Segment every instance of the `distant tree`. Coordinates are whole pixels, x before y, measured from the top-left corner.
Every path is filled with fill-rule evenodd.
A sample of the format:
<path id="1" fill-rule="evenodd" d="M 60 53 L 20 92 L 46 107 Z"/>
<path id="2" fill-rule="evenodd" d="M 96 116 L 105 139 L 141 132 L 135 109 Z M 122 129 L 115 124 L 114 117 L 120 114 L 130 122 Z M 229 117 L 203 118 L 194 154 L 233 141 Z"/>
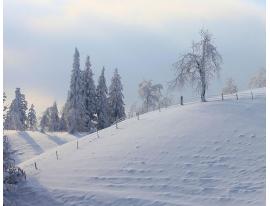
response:
<path id="1" fill-rule="evenodd" d="M 73 62 L 73 67 L 70 84 L 70 87 L 66 104 L 65 107 L 67 108 L 65 109 L 66 115 L 65 113 L 67 123 L 68 131 L 71 133 L 75 133 L 81 130 L 82 124 L 82 117 L 84 110 L 83 104 L 82 77 L 82 73 L 80 69 L 80 57 L 79 52 L 76 47 Z"/>
<path id="2" fill-rule="evenodd" d="M 211 79 L 218 75 L 221 68 L 220 66 L 222 62 L 222 57 L 218 52 L 216 47 L 212 43 L 212 37 L 207 30 L 201 30 L 200 35 L 201 39 L 198 43 L 193 43 L 192 48 L 190 52 L 184 55 L 174 64 L 176 74 L 176 78 L 169 84 L 173 88 L 177 87 L 182 87 L 189 82 L 192 86 L 196 85 L 196 90 L 200 92 L 201 96 L 201 101 L 206 103 L 206 98 L 205 96 L 209 83 Z"/>
<path id="3" fill-rule="evenodd" d="M 82 116 L 83 120 L 83 130 L 87 132 L 92 131 L 94 130 L 95 126 L 92 121 L 96 121 L 95 115 L 96 111 L 96 89 L 93 77 L 93 73 L 91 67 L 90 58 L 88 55 L 86 61 L 85 65 L 85 69 L 83 72 L 83 80 L 82 84 L 83 90 L 84 111 Z"/>
<path id="4" fill-rule="evenodd" d="M 54 102 L 53 106 L 48 109 L 48 114 L 49 112 L 48 116 L 49 118 L 48 131 L 54 132 L 52 131 L 59 131 L 59 125 L 60 121 L 59 117 L 58 110 L 56 102 Z"/>
<path id="5" fill-rule="evenodd" d="M 140 96 L 143 100 L 143 107 L 146 112 L 148 112 L 150 108 L 155 109 L 159 104 L 159 103 L 161 96 L 161 91 L 163 87 L 161 84 L 157 84 L 153 85 L 152 82 L 153 81 L 149 81 L 143 80 L 139 85 L 139 91 L 138 91 Z"/>
<path id="6" fill-rule="evenodd" d="M 106 85 L 106 81 L 104 73 L 105 73 L 105 68 L 103 67 L 98 83 L 96 91 L 96 105 L 98 121 L 97 127 L 100 129 L 102 129 L 107 127 L 110 125 L 109 118 L 109 114 L 108 95 L 108 90 Z"/>
<path id="7" fill-rule="evenodd" d="M 238 89 L 236 85 L 234 80 L 232 78 L 228 78 L 230 79 L 227 79 L 226 84 L 222 91 L 224 95 L 225 94 L 230 94 L 237 93 Z"/>
<path id="8" fill-rule="evenodd" d="M 49 117 L 50 119 L 49 114 L 49 108 L 47 108 L 43 114 L 41 118 L 40 123 L 41 132 L 46 132 L 44 131 L 48 130 L 49 124 Z"/>
<path id="9" fill-rule="evenodd" d="M 254 88 L 258 88 L 265 87 L 266 85 L 266 72 L 265 68 L 260 69 L 250 80 L 249 83 L 249 88 L 253 89 Z"/>
<path id="10" fill-rule="evenodd" d="M 131 105 L 128 112 L 128 117 L 131 118 L 136 114 L 137 111 L 138 113 L 137 103 L 135 102 L 132 104 Z"/>
<path id="11" fill-rule="evenodd" d="M 112 78 L 110 87 L 109 88 L 109 103 L 110 115 L 111 123 L 112 123 L 119 119 L 124 118 L 125 118 L 125 111 L 123 97 L 124 99 L 123 91 L 123 87 L 121 82 L 121 78 L 119 74 L 117 69 L 115 69 L 114 74 Z"/>
<path id="12" fill-rule="evenodd" d="M 16 88 L 15 93 L 15 98 L 12 102 L 7 113 L 6 119 L 5 122 L 5 129 L 16 130 L 26 130 L 27 126 L 27 117 L 26 113 L 27 109 L 27 102 L 25 99 L 25 95 L 21 93 L 20 88 Z"/>
<path id="13" fill-rule="evenodd" d="M 37 124 L 36 126 L 37 122 L 36 113 L 34 107 L 34 105 L 32 104 L 29 110 L 27 118 L 28 129 L 32 130 L 33 131 L 37 129 Z"/>
<path id="14" fill-rule="evenodd" d="M 163 107 L 167 108 L 167 107 L 172 105 L 173 103 L 173 97 L 167 95 L 161 98 L 161 107 Z"/>

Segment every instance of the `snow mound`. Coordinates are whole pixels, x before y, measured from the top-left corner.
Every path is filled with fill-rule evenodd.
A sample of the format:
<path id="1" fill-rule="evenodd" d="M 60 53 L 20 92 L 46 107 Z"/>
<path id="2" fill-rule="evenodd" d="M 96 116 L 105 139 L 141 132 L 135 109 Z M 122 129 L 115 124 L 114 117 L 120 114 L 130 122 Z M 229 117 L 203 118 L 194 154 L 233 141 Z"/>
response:
<path id="1" fill-rule="evenodd" d="M 177 106 L 148 113 L 140 116 L 140 120 L 133 118 L 119 123 L 117 130 L 114 126 L 100 131 L 99 138 L 94 134 L 81 138 L 77 149 L 76 141 L 72 141 L 57 148 L 59 160 L 56 159 L 55 150 L 49 151 L 20 164 L 28 175 L 28 181 L 19 186 L 22 192 L 13 196 L 18 205 L 70 205 L 82 206 L 86 205 L 101 206 L 177 205 L 186 206 L 218 206 L 230 206 L 265 205 L 265 140 L 265 89 L 259 89 L 254 92 L 254 99 L 239 95 L 239 100 L 233 98 L 222 101 L 212 101 L 205 103 L 197 103 L 181 106 Z M 38 170 L 34 169 L 34 162 L 37 162 Z"/>

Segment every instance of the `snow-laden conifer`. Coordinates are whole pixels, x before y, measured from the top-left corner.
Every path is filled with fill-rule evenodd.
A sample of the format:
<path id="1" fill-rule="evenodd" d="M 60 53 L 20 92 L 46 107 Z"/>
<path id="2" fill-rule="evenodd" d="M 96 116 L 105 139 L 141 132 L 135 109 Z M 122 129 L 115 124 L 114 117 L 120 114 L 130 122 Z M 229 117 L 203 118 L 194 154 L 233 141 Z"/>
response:
<path id="1" fill-rule="evenodd" d="M 25 95 L 21 93 L 20 88 L 16 88 L 15 93 L 15 98 L 12 102 L 7 113 L 5 124 L 5 129 L 16 130 L 26 130 L 27 126 L 27 113 L 26 115 L 27 107 L 27 102 L 25 99 Z"/>
<path id="2" fill-rule="evenodd" d="M 120 119 L 125 118 L 125 110 L 123 98 L 124 98 L 123 91 L 123 87 L 121 82 L 121 78 L 119 74 L 117 69 L 115 69 L 114 74 L 112 78 L 110 87 L 109 88 L 109 101 L 110 117 L 111 123 L 112 123 Z"/>
<path id="3" fill-rule="evenodd" d="M 107 90 L 105 75 L 104 77 L 105 68 L 103 67 L 98 83 L 96 91 L 96 100 L 97 110 L 98 124 L 98 128 L 101 129 L 108 127 L 110 123 L 109 116 L 108 99 L 107 94 L 108 96 L 108 88 Z"/>
<path id="4" fill-rule="evenodd" d="M 37 128 L 37 122 L 36 113 L 34 107 L 34 105 L 32 104 L 29 110 L 27 118 L 28 129 L 31 130 L 36 130 Z"/>
<path id="5" fill-rule="evenodd" d="M 73 67 L 71 76 L 70 87 L 67 100 L 65 107 L 66 107 L 66 118 L 68 130 L 70 133 L 74 133 L 80 131 L 83 123 L 82 122 L 82 116 L 84 111 L 83 104 L 83 98 L 82 77 L 82 73 L 80 69 L 80 57 L 79 52 L 76 47 L 73 62 Z"/>
<path id="6" fill-rule="evenodd" d="M 94 123 L 92 122 L 97 120 L 95 120 L 96 106 L 96 89 L 93 77 L 93 73 L 91 67 L 90 58 L 91 57 L 87 56 L 85 65 L 85 69 L 82 74 L 82 78 L 83 96 L 83 100 L 84 108 L 83 106 L 84 112 L 82 113 L 83 123 L 83 130 L 88 132 L 89 131 L 93 131 L 95 127 Z"/>
<path id="7" fill-rule="evenodd" d="M 51 131 L 58 131 L 59 129 L 59 125 L 60 121 L 59 117 L 58 110 L 56 102 L 54 102 L 53 106 L 49 108 L 49 121 L 48 130 Z"/>

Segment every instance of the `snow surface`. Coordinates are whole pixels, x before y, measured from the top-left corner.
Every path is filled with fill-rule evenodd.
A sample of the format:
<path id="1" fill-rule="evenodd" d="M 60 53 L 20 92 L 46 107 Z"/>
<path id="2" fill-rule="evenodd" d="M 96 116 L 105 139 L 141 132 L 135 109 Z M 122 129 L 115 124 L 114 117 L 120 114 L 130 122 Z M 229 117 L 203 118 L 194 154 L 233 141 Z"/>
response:
<path id="1" fill-rule="evenodd" d="M 28 160 L 49 150 L 56 147 L 64 144 L 71 141 L 75 140 L 83 135 L 77 135 L 75 136 L 65 132 L 51 132 L 43 133 L 36 131 L 35 132 L 31 131 L 21 131 L 9 130 L 4 132 L 9 138 L 9 142 L 10 140 L 12 150 L 15 151 L 15 159 L 16 163 L 20 163 L 26 160 Z"/>
<path id="2" fill-rule="evenodd" d="M 254 91 L 254 101 L 250 97 L 250 92 L 239 94 L 239 101 L 232 96 L 227 98 L 222 102 L 215 100 L 205 103 L 194 103 L 181 106 L 175 106 L 141 115 L 139 121 L 135 118 L 129 119 L 118 124 L 119 130 L 112 126 L 99 132 L 100 139 L 94 134 L 79 138 L 79 149 L 76 148 L 76 140 L 57 147 L 60 160 L 56 160 L 55 149 L 52 149 L 19 164 L 27 173 L 27 181 L 18 186 L 18 190 L 10 196 L 17 205 L 58 205 L 79 206 L 83 205 L 104 206 L 174 205 L 191 206 L 230 206 L 265 205 L 265 140 L 265 88 Z M 35 142 L 28 142 L 31 144 L 44 145 L 38 137 Z M 38 171 L 34 167 L 34 162 L 37 163 Z M 24 154 L 25 160 L 28 154 Z"/>

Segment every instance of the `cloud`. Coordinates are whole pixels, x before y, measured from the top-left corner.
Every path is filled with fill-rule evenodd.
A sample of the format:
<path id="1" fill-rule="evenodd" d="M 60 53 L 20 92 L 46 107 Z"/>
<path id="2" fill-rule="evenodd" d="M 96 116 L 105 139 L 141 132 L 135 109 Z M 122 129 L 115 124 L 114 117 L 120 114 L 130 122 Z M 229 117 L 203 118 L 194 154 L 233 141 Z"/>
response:
<path id="1" fill-rule="evenodd" d="M 44 0 L 40 2 L 47 2 L 47 4 L 41 4 L 37 5 L 33 0 L 28 0 L 28 3 L 33 2 L 31 5 L 43 10 L 47 10 L 49 12 L 44 12 L 44 15 L 39 14 L 31 17 L 26 20 L 28 27 L 37 32 L 61 32 L 73 30 L 79 26 L 84 27 L 89 27 L 89 30 L 93 25 L 84 23 L 96 20 L 103 22 L 108 22 L 128 26 L 134 26 L 160 30 L 165 29 L 168 23 L 177 19 L 182 21 L 189 20 L 189 21 L 201 19 L 203 21 L 213 21 L 223 19 L 235 20 L 240 17 L 242 18 L 249 17 L 259 18 L 261 22 L 265 22 L 265 8 L 260 5 L 253 2 L 241 0 L 206 0 L 202 1 L 194 0 L 172 0 L 168 1 L 158 0 L 141 0 L 131 1 L 109 0 L 73 0 L 65 1 L 65 3 L 55 3 Z"/>
<path id="2" fill-rule="evenodd" d="M 16 72 L 20 71 L 25 71 L 23 70 L 27 69 L 27 66 L 30 66 L 36 58 L 36 54 L 33 49 L 28 49 L 24 48 L 22 49 L 18 48 L 4 47 L 3 51 L 3 60 L 4 68 L 10 70 L 16 70 Z"/>

